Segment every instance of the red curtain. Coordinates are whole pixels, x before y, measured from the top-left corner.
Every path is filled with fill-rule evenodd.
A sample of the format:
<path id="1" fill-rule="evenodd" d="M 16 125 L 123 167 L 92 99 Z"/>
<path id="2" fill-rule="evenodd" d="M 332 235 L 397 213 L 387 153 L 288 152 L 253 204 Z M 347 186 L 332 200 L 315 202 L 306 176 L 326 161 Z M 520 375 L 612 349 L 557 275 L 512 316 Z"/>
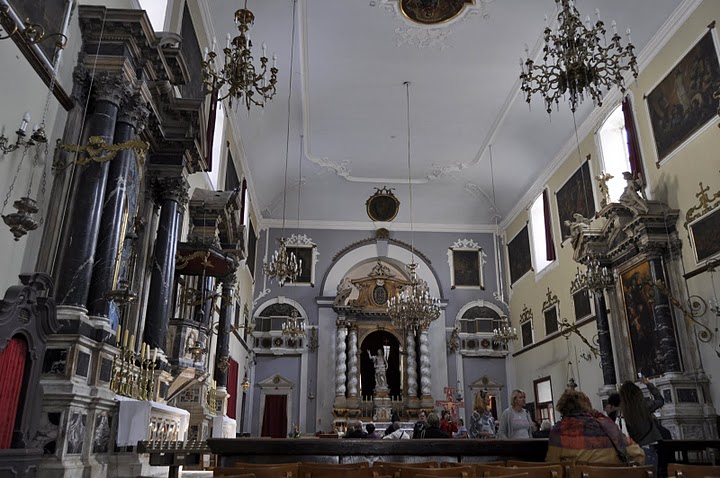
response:
<path id="1" fill-rule="evenodd" d="M 630 167 L 633 178 L 642 178 L 644 184 L 645 179 L 636 126 L 634 120 L 630 98 L 626 96 L 623 100 L 622 105 L 626 133 Z"/>
<path id="2" fill-rule="evenodd" d="M 26 341 L 20 337 L 13 337 L 0 355 L 0 449 L 10 448 L 22 385 L 27 352 L 28 348 Z"/>
<path id="3" fill-rule="evenodd" d="M 547 189 L 543 189 L 543 206 L 546 246 L 546 261 L 552 261 L 556 259 L 552 230 L 552 225 L 548 193 Z"/>
<path id="4" fill-rule="evenodd" d="M 228 400 L 227 415 L 229 418 L 236 419 L 237 401 L 238 391 L 237 393 L 238 385 L 238 363 L 231 358 L 230 357 L 227 381 L 227 388 L 229 395 Z"/>
<path id="5" fill-rule="evenodd" d="M 274 438 L 287 438 L 287 395 L 266 395 L 265 400 L 265 407 L 263 417 L 263 423 L 261 436 L 268 436 Z"/>

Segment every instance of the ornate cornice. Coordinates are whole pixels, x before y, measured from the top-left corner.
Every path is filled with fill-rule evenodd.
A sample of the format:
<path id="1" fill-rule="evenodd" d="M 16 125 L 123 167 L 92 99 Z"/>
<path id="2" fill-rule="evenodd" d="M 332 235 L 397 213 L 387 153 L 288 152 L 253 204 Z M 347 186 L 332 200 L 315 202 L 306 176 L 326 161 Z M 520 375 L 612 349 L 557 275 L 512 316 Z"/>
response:
<path id="1" fill-rule="evenodd" d="M 140 91 L 136 90 L 127 96 L 121 103 L 117 121 L 126 123 L 135 128 L 136 132 L 140 132 L 146 127 L 148 118 L 150 112 L 147 106 L 148 106 Z"/>
<path id="2" fill-rule="evenodd" d="M 114 104 L 119 107 L 122 101 L 131 95 L 130 87 L 125 77 L 118 74 L 107 72 L 99 72 L 94 75 L 92 82 L 92 91 L 91 91 L 93 102 L 106 101 Z"/>

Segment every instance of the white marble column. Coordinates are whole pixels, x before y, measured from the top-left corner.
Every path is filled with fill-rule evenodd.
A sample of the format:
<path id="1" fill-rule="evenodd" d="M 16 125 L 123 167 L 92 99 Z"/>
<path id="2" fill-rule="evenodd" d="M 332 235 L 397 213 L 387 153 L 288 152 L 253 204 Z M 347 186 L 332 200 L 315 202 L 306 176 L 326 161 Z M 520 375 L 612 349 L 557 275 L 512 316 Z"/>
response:
<path id="1" fill-rule="evenodd" d="M 335 393 L 337 397 L 345 397 L 347 376 L 346 375 L 347 370 L 346 363 L 346 339 L 347 331 L 344 319 L 338 319 L 336 323 L 337 327 L 336 336 L 336 355 L 335 378 Z"/>
<path id="2" fill-rule="evenodd" d="M 408 397 L 412 399 L 417 398 L 418 383 L 417 382 L 417 360 L 415 340 L 415 330 L 409 329 L 406 336 L 406 346 L 407 368 L 407 391 Z"/>
<path id="3" fill-rule="evenodd" d="M 358 345 L 357 328 L 354 324 L 349 327 L 348 354 L 349 354 L 348 361 L 348 397 L 358 397 Z"/>
<path id="4" fill-rule="evenodd" d="M 421 394 L 422 398 L 431 397 L 431 369 L 429 353 L 428 334 L 427 328 L 420 331 L 420 371 L 421 379 L 420 377 Z"/>

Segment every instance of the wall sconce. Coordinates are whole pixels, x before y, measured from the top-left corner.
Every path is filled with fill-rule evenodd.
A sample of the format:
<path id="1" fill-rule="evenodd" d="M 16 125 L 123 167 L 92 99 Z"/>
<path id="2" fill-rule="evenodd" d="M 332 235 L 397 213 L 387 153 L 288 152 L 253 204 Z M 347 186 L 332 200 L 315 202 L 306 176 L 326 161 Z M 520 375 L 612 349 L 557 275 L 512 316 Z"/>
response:
<path id="1" fill-rule="evenodd" d="M 241 386 L 244 392 L 246 392 L 249 390 L 251 385 L 246 373 L 241 383 Z"/>
<path id="2" fill-rule="evenodd" d="M 64 34 L 58 33 L 53 33 L 46 36 L 44 27 L 40 24 L 31 23 L 29 19 L 25 20 L 24 28 L 20 28 L 15 18 L 15 12 L 11 12 L 11 8 L 9 4 L 0 5 L 0 27 L 4 32 L 6 36 L 0 36 L 0 40 L 10 38 L 14 36 L 20 37 L 26 44 L 35 44 L 51 38 L 56 38 L 55 41 L 56 48 L 63 49 L 67 43 L 67 38 Z"/>
<path id="3" fill-rule="evenodd" d="M 15 143 L 10 143 L 9 138 L 5 136 L 4 126 L 0 135 L 0 150 L 5 154 L 13 152 L 22 147 L 28 147 L 36 144 L 37 143 L 47 143 L 47 138 L 43 128 L 37 125 L 33 128 L 33 132 L 28 140 L 25 139 L 27 135 L 26 131 L 30 121 L 31 117 L 29 112 L 25 112 L 21 120 L 20 126 L 16 132 L 17 138 Z"/>
<path id="4" fill-rule="evenodd" d="M 588 352 L 584 350 L 580 352 L 579 356 L 584 359 L 584 360 L 589 361 L 592 359 L 592 355 Z"/>

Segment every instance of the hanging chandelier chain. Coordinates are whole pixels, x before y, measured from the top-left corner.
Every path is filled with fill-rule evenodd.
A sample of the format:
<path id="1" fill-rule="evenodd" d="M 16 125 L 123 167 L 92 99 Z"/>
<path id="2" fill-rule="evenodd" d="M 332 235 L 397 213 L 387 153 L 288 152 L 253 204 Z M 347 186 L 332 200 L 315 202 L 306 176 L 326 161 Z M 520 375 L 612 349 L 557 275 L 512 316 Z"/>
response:
<path id="1" fill-rule="evenodd" d="M 406 93 L 406 108 L 407 130 L 407 155 L 408 177 L 409 198 L 410 220 L 411 242 L 411 262 L 414 262 L 414 235 L 413 212 L 412 178 L 411 173 L 411 145 L 410 114 L 410 100 L 409 91 L 410 81 L 404 82 Z"/>
<path id="2" fill-rule="evenodd" d="M 283 236 L 285 231 L 286 211 L 287 183 L 289 147 L 291 112 L 291 99 L 292 95 L 293 73 L 294 54 L 295 34 L 296 12 L 296 0 L 293 0 L 293 12 L 292 19 L 290 63 L 288 85 L 289 85 L 287 105 L 287 116 L 286 141 L 285 163 L 284 174 L 283 205 L 283 211 L 282 230 Z"/>
<path id="3" fill-rule="evenodd" d="M 0 216 L 4 212 L 15 185 L 17 179 L 19 175 L 24 161 L 28 153 L 29 147 L 24 147 L 20 162 L 18 164 L 15 175 L 10 185 L 9 189 L 3 202 L 2 208 L 0 211 Z"/>

